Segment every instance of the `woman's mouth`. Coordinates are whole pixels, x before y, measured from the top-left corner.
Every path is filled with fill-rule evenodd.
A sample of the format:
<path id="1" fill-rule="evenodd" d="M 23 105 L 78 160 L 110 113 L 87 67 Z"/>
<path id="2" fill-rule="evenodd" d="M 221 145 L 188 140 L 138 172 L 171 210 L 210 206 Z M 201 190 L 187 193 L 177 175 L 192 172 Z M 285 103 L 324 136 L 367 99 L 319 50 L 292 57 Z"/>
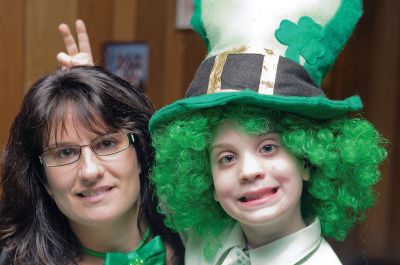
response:
<path id="1" fill-rule="evenodd" d="M 255 204 L 262 203 L 271 199 L 278 192 L 279 188 L 280 187 L 273 187 L 269 188 L 264 188 L 251 192 L 245 193 L 241 198 L 240 196 L 239 201 L 243 204 L 249 205 L 250 204 Z"/>
<path id="2" fill-rule="evenodd" d="M 79 192 L 77 195 L 82 198 L 86 201 L 91 202 L 96 202 L 102 200 L 107 194 L 107 193 L 113 189 L 113 186 L 108 186 L 106 187 L 102 187 L 95 189 L 90 189 Z"/>

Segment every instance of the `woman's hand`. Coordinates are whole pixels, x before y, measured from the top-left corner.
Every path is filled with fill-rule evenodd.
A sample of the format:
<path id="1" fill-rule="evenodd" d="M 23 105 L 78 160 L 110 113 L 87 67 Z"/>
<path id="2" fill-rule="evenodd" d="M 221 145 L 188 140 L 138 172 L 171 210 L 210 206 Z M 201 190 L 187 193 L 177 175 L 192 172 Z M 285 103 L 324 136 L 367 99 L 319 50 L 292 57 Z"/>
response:
<path id="1" fill-rule="evenodd" d="M 78 46 L 70 30 L 69 26 L 63 23 L 58 28 L 63 38 L 67 53 L 61 52 L 57 54 L 57 61 L 61 64 L 62 68 L 70 68 L 74 66 L 79 66 L 86 65 L 93 66 L 94 64 L 89 39 L 84 22 L 81 20 L 76 20 L 75 25 L 78 41 Z"/>

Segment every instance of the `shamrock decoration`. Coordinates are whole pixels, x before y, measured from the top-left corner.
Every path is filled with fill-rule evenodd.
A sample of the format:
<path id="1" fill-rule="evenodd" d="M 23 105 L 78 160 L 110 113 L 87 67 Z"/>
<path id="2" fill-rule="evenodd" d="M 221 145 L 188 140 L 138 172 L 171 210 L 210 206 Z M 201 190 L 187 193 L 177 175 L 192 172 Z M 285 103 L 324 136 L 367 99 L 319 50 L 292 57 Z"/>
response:
<path id="1" fill-rule="evenodd" d="M 297 25 L 289 20 L 282 20 L 279 29 L 276 30 L 275 35 L 278 40 L 283 44 L 288 46 L 285 56 L 298 63 L 299 63 L 299 56 L 301 55 L 306 59 L 307 63 L 312 64 L 316 63 L 317 59 L 324 55 L 325 49 L 319 42 L 324 36 L 324 31 L 321 25 L 317 24 L 312 18 L 305 16 L 300 18 Z"/>

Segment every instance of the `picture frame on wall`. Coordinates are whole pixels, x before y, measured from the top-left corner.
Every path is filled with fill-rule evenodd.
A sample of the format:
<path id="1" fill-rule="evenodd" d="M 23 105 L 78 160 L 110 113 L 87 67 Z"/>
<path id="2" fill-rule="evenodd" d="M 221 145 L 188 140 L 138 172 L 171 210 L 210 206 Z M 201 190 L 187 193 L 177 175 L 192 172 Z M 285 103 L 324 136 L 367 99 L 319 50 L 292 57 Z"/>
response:
<path id="1" fill-rule="evenodd" d="M 191 22 L 191 18 L 193 14 L 194 10 L 194 7 L 193 0 L 176 0 L 176 9 L 175 24 L 175 28 L 179 30 L 181 30 L 192 29 Z"/>
<path id="2" fill-rule="evenodd" d="M 109 42 L 104 45 L 104 68 L 129 82 L 141 92 L 145 92 L 145 89 L 148 78 L 149 50 L 148 44 L 144 42 Z"/>

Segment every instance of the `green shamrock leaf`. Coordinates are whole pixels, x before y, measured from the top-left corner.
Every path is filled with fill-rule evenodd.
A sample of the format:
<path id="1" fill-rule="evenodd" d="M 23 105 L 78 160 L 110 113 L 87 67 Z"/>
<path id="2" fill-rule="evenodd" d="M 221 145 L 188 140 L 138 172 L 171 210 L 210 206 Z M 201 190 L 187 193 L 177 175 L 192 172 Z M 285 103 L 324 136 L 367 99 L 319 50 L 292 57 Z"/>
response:
<path id="1" fill-rule="evenodd" d="M 317 59 L 324 55 L 325 49 L 319 42 L 324 36 L 324 32 L 322 26 L 317 23 L 310 17 L 305 16 L 300 18 L 297 25 L 289 20 L 283 20 L 280 25 L 279 29 L 276 30 L 275 35 L 278 40 L 283 44 L 288 46 L 285 56 L 298 63 L 299 61 L 300 55 L 304 57 L 309 64 L 313 64 L 316 63 Z"/>

